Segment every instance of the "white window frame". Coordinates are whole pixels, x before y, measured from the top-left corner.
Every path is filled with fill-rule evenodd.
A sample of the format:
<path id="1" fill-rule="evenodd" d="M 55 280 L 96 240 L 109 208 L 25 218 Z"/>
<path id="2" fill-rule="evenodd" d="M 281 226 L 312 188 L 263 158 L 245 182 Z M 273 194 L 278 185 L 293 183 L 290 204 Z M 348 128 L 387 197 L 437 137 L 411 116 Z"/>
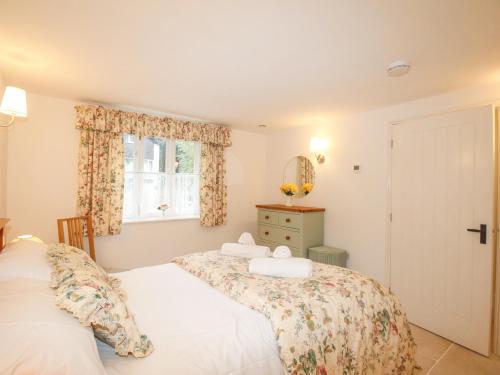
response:
<path id="1" fill-rule="evenodd" d="M 199 197 L 201 144 L 195 141 L 193 173 L 176 173 L 176 142 L 181 140 L 153 137 L 162 139 L 166 141 L 165 164 L 165 172 L 144 172 L 144 143 L 146 136 L 141 139 L 137 138 L 134 141 L 130 141 L 130 134 L 125 134 L 124 142 L 134 144 L 134 156 L 133 171 L 124 171 L 125 176 L 129 173 L 141 174 L 141 173 L 165 175 L 166 181 L 170 181 L 170 184 L 166 183 L 165 187 L 167 190 L 165 197 L 169 207 L 163 215 L 160 210 L 157 215 L 152 215 L 146 216 L 141 214 L 141 207 L 144 182 L 143 178 L 138 178 L 133 185 L 133 201 L 134 199 L 133 214 L 129 217 L 125 217 L 125 206 L 123 210 L 123 223 L 130 223 L 154 221 L 173 220 L 200 219 L 200 213 Z M 176 212 L 179 208 L 176 205 L 175 197 L 176 195 L 176 188 L 175 177 L 182 175 L 196 175 L 194 189 L 197 193 L 197 211 L 192 213 L 184 214 Z"/>

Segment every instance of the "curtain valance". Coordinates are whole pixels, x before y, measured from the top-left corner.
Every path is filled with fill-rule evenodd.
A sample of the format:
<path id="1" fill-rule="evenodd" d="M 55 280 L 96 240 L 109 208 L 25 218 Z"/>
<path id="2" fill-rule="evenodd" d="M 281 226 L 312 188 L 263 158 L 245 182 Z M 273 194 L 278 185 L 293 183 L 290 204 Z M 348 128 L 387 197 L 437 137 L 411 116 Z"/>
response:
<path id="1" fill-rule="evenodd" d="M 106 108 L 101 106 L 83 105 L 75 106 L 76 114 L 76 128 L 80 130 L 86 130 L 108 132 L 120 134 L 125 133 L 133 134 L 140 137 L 147 136 L 151 136 L 190 141 L 194 141 L 206 144 L 212 144 L 227 147 L 231 146 L 231 130 L 227 126 L 205 123 L 201 123 L 165 117 L 154 116 L 138 113 Z"/>

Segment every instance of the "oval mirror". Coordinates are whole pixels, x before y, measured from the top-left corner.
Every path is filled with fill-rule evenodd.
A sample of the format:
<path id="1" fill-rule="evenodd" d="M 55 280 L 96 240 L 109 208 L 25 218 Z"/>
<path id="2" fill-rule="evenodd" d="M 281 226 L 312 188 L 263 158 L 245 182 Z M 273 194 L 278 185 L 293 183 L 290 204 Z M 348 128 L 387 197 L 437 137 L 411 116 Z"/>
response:
<path id="1" fill-rule="evenodd" d="M 307 157 L 303 156 L 296 156 L 289 160 L 284 169 L 283 183 L 293 183 L 297 186 L 298 190 L 296 197 L 302 197 L 310 193 L 314 187 L 315 179 L 315 174 L 314 167 L 312 163 Z"/>

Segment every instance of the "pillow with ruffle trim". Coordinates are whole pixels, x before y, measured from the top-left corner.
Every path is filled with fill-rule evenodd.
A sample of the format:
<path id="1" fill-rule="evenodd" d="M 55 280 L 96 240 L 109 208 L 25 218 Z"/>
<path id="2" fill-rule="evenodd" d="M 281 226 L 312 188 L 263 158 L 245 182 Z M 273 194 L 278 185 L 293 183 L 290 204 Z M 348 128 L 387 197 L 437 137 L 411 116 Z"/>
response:
<path id="1" fill-rule="evenodd" d="M 147 335 L 141 334 L 132 315 L 125 304 L 125 292 L 119 287 L 120 279 L 109 275 L 100 267 L 82 250 L 63 244 L 48 246 L 49 263 L 53 266 L 51 285 L 56 291 L 56 305 L 69 312 L 85 326 L 91 326 L 96 337 L 114 348 L 117 355 L 126 356 L 130 354 L 136 357 L 145 357 L 155 350 Z"/>
<path id="2" fill-rule="evenodd" d="M 50 286 L 54 289 L 58 287 L 69 279 L 75 274 L 80 273 L 84 273 L 87 275 L 91 275 L 104 281 L 117 291 L 122 299 L 126 301 L 127 297 L 126 292 L 120 288 L 121 282 L 119 278 L 110 275 L 101 267 L 94 262 L 87 253 L 80 249 L 62 243 L 49 245 L 47 252 L 48 260 L 52 267 L 51 280 Z"/>

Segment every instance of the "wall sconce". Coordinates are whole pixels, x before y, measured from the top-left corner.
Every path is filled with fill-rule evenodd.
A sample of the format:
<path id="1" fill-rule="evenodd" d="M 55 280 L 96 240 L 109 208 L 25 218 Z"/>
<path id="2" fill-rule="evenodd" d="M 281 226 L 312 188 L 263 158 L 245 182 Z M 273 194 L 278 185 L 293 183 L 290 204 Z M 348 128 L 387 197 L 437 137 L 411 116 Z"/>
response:
<path id="1" fill-rule="evenodd" d="M 10 120 L 6 124 L 0 123 L 0 127 L 10 127 L 14 122 L 16 117 L 27 117 L 26 91 L 22 89 L 15 87 L 6 85 L 2 101 L 0 105 L 0 112 L 6 115 L 10 115 Z"/>
<path id="2" fill-rule="evenodd" d="M 327 147 L 327 140 L 323 138 L 317 137 L 312 137 L 310 143 L 310 151 L 314 154 L 316 158 L 318 163 L 321 164 L 325 161 L 325 157 L 324 152 L 326 151 Z"/>

